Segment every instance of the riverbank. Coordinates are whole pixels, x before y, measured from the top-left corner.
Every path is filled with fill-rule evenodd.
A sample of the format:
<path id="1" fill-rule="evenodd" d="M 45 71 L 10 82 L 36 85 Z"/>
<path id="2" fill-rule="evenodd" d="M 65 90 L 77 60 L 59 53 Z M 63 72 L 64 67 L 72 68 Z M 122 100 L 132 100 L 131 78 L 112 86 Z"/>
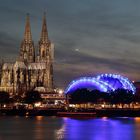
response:
<path id="1" fill-rule="evenodd" d="M 57 112 L 60 111 L 65 111 L 62 109 L 1 109 L 0 111 L 0 115 L 15 116 L 57 116 Z"/>
<path id="2" fill-rule="evenodd" d="M 140 109 L 98 109 L 86 110 L 82 110 L 75 112 L 71 111 L 67 111 L 63 109 L 1 109 L 0 111 L 0 115 L 3 116 L 3 115 L 10 116 L 53 116 L 70 117 L 74 117 L 76 116 L 81 117 L 86 115 L 88 118 L 88 116 L 91 117 L 91 114 L 94 114 L 93 117 L 140 117 Z"/>

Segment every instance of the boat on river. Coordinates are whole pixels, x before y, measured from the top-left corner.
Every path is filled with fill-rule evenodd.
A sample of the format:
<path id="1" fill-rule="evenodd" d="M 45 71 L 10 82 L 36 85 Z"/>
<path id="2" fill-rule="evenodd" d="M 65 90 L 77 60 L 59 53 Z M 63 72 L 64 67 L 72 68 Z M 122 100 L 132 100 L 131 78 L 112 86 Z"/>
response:
<path id="1" fill-rule="evenodd" d="M 61 117 L 65 117 L 78 118 L 89 118 L 96 117 L 96 112 L 57 112 L 57 116 Z"/>

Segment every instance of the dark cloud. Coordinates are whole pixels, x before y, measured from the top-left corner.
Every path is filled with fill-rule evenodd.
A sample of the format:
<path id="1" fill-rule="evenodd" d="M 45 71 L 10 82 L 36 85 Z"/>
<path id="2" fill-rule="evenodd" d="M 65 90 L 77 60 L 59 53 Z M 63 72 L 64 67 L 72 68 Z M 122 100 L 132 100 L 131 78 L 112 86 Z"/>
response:
<path id="1" fill-rule="evenodd" d="M 102 72 L 110 73 L 108 72 L 114 73 L 118 73 L 127 76 L 128 73 L 128 77 L 137 79 L 138 78 L 138 74 L 135 74 L 135 71 L 139 69 L 140 69 L 140 62 L 129 60 L 130 61 L 123 59 L 109 59 L 102 57 L 86 56 L 86 55 L 75 52 L 74 51 L 71 55 L 70 51 L 69 54 L 66 54 L 64 55 L 60 53 L 60 58 L 59 56 L 60 61 L 55 63 L 55 71 L 57 79 L 59 79 L 59 83 L 56 79 L 56 83 L 62 87 L 63 85 L 64 87 L 69 83 L 67 82 L 79 76 L 82 76 L 95 75 L 98 73 L 104 73 Z M 66 59 L 60 59 L 62 55 Z M 67 81 L 63 80 L 65 79 L 70 79 Z M 59 74 L 59 75 L 56 74 L 60 73 Z"/>
<path id="2" fill-rule="evenodd" d="M 1 49 L 0 53 L 1 57 L 5 57 L 12 56 L 17 54 L 17 47 L 18 49 L 17 39 L 14 38 L 7 33 L 3 32 L 0 32 L 0 51 Z"/>

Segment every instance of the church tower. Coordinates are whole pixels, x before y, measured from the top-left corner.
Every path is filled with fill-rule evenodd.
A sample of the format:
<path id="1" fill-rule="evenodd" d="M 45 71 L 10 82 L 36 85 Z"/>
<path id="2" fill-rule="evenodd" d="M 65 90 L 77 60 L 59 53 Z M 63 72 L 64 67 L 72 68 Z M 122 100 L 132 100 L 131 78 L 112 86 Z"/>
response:
<path id="1" fill-rule="evenodd" d="M 42 62 L 46 62 L 48 58 L 49 55 L 50 57 L 50 48 L 51 42 L 49 41 L 47 28 L 46 19 L 46 14 L 44 13 L 43 21 L 41 35 L 39 43 L 39 61 Z"/>
<path id="2" fill-rule="evenodd" d="M 38 60 L 41 64 L 42 61 L 42 63 L 46 63 L 46 69 L 44 75 L 44 81 L 43 85 L 46 87 L 47 91 L 51 91 L 53 88 L 53 63 L 52 65 L 53 61 L 53 45 L 50 41 L 48 35 L 46 20 L 46 13 L 44 13 L 42 28 L 41 35 L 39 42 L 39 50 L 38 54 L 39 52 Z"/>
<path id="3" fill-rule="evenodd" d="M 34 44 L 32 40 L 31 30 L 30 23 L 29 14 L 27 14 L 26 20 L 26 24 L 25 29 L 24 38 L 21 44 L 20 51 L 20 60 L 25 62 L 26 63 L 30 63 L 35 62 L 35 51 Z"/>

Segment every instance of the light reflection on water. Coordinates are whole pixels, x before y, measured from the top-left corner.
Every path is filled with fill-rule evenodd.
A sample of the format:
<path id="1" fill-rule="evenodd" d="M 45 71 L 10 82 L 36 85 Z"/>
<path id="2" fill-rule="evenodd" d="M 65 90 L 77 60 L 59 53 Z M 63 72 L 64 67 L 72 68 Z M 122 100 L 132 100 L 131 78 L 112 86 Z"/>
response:
<path id="1" fill-rule="evenodd" d="M 140 119 L 139 117 L 133 118 L 110 118 L 102 117 L 104 118 L 84 119 L 74 119 L 68 118 L 46 117 L 39 116 L 35 117 L 21 117 L 15 116 L 17 117 L 0 117 L 0 140 L 139 140 L 140 138 Z"/>
<path id="2" fill-rule="evenodd" d="M 66 133 L 66 139 L 70 140 L 74 140 L 78 139 L 83 140 L 87 139 L 90 140 L 131 140 L 135 139 L 135 124 L 134 119 L 126 118 L 128 119 L 124 118 L 110 119 L 102 118 L 102 119 L 84 120 L 77 120 L 69 119 L 65 121 L 66 125 L 65 131 Z"/>

